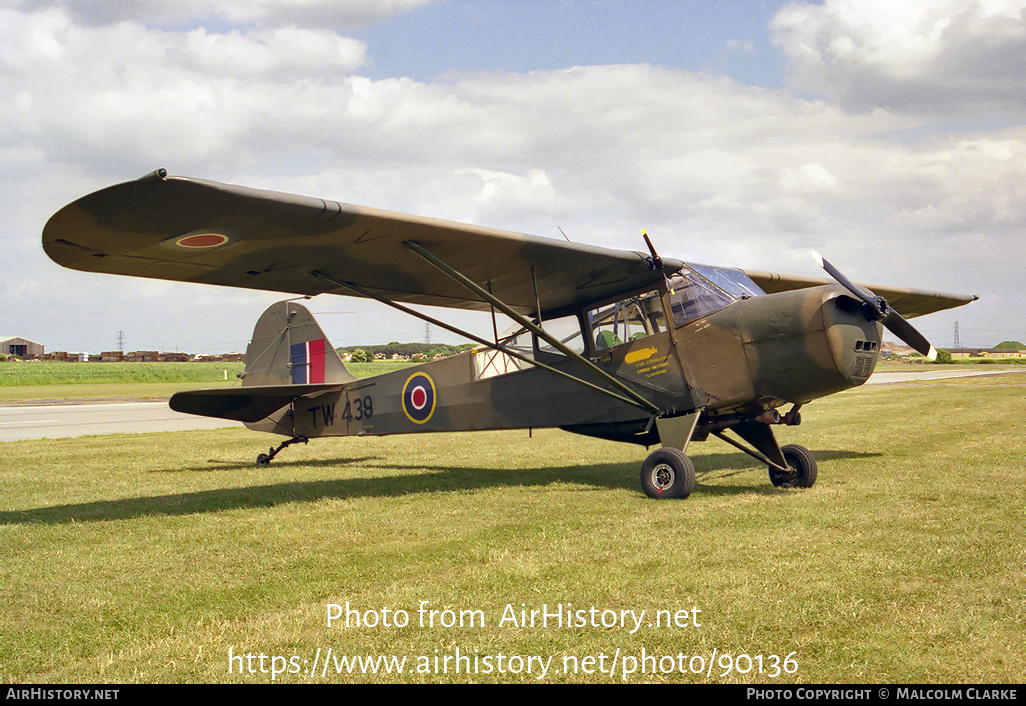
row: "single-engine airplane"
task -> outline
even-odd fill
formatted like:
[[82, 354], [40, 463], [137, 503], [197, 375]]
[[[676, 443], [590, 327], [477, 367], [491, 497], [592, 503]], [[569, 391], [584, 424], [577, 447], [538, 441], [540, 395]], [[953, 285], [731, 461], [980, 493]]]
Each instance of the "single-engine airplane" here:
[[[690, 442], [717, 436], [767, 465], [774, 486], [811, 487], [817, 479], [817, 463], [808, 449], [776, 442], [773, 425], [799, 425], [803, 404], [864, 383], [877, 365], [883, 327], [925, 355], [936, 355], [931, 345], [906, 319], [969, 303], [977, 297], [853, 283], [827, 261], [820, 260], [831, 280], [701, 265], [660, 257], [644, 232], [648, 252], [605, 248], [285, 194], [168, 175], [163, 168], [139, 180], [112, 186], [81, 198], [53, 214], [43, 230], [43, 249], [58, 264], [80, 270], [277, 291], [306, 296], [328, 293], [370, 298], [476, 341], [479, 349], [363, 380], [351, 375], [309, 312], [293, 299], [271, 305], [257, 321], [240, 387], [182, 392], [171, 397], [170, 406], [177, 411], [244, 422], [249, 428], [284, 435], [288, 439], [256, 460], [266, 465], [287, 445], [317, 437], [495, 429], [553, 427], [594, 437], [659, 447], [642, 464], [641, 485], [654, 498], [687, 497], [695, 487], [695, 469], [685, 453]], [[506, 314], [515, 324], [514, 330], [485, 339], [411, 308], [412, 303]]]

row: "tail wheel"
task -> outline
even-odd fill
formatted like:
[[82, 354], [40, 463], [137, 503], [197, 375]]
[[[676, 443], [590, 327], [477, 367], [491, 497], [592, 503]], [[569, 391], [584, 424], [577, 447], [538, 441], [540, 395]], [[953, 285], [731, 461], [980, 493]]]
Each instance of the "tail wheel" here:
[[808, 449], [799, 445], [792, 444], [783, 446], [781, 450], [790, 470], [785, 472], [773, 467], [768, 468], [770, 479], [774, 486], [786, 488], [808, 488], [813, 486], [817, 478], [818, 469], [816, 460]]
[[694, 489], [696, 483], [694, 466], [689, 458], [680, 450], [673, 448], [661, 448], [650, 454], [643, 464], [641, 474], [641, 484], [646, 494], [652, 498], [687, 498]]

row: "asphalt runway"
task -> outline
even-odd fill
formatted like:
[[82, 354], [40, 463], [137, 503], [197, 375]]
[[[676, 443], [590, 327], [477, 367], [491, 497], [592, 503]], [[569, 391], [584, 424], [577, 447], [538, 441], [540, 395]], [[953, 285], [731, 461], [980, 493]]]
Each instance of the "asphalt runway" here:
[[1017, 367], [1015, 368], [989, 368], [985, 369], [977, 368], [966, 370], [952, 370], [948, 369], [905, 372], [890, 371], [884, 372], [875, 372], [865, 384], [880, 384], [965, 377], [974, 377], [1010, 373], [1026, 373], [1026, 368]]
[[0, 442], [48, 438], [64, 438], [100, 434], [195, 430], [242, 426], [241, 423], [178, 413], [170, 409], [166, 400], [122, 401], [50, 404], [22, 404], [0, 407]]
[[[243, 426], [239, 423], [172, 412], [166, 400], [124, 401], [107, 401], [68, 402], [57, 404], [14, 404], [0, 407], [0, 442], [6, 442], [47, 438], [65, 438], [89, 435], [194, 430]], [[1026, 373], [1026, 369], [1019, 367], [981, 370], [977, 368], [966, 370], [929, 370], [906, 372], [876, 372], [866, 384], [881, 384], [998, 374], [1010, 372]]]

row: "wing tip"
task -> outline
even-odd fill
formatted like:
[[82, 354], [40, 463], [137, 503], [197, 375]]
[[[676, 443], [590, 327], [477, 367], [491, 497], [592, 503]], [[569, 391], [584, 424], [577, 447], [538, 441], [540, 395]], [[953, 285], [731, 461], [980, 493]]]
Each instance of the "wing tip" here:
[[168, 177], [168, 172], [166, 168], [158, 168], [158, 169], [139, 178], [138, 181], [166, 181]]

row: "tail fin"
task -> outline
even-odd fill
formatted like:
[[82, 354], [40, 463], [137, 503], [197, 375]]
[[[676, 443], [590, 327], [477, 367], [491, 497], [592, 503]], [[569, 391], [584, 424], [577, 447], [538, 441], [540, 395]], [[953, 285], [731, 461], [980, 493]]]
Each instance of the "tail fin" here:
[[309, 311], [294, 301], [281, 301], [270, 306], [259, 318], [246, 354], [246, 368], [242, 382], [243, 386], [330, 384], [342, 384], [356, 379], [348, 370]]
[[291, 406], [300, 397], [341, 389], [343, 385], [356, 379], [346, 368], [309, 311], [293, 301], [282, 301], [274, 304], [265, 311], [257, 322], [246, 356], [246, 371], [242, 375], [242, 387], [224, 388], [179, 392], [172, 396], [169, 403], [173, 410], [190, 414], [241, 421], [251, 429], [292, 436], [296, 434]]

